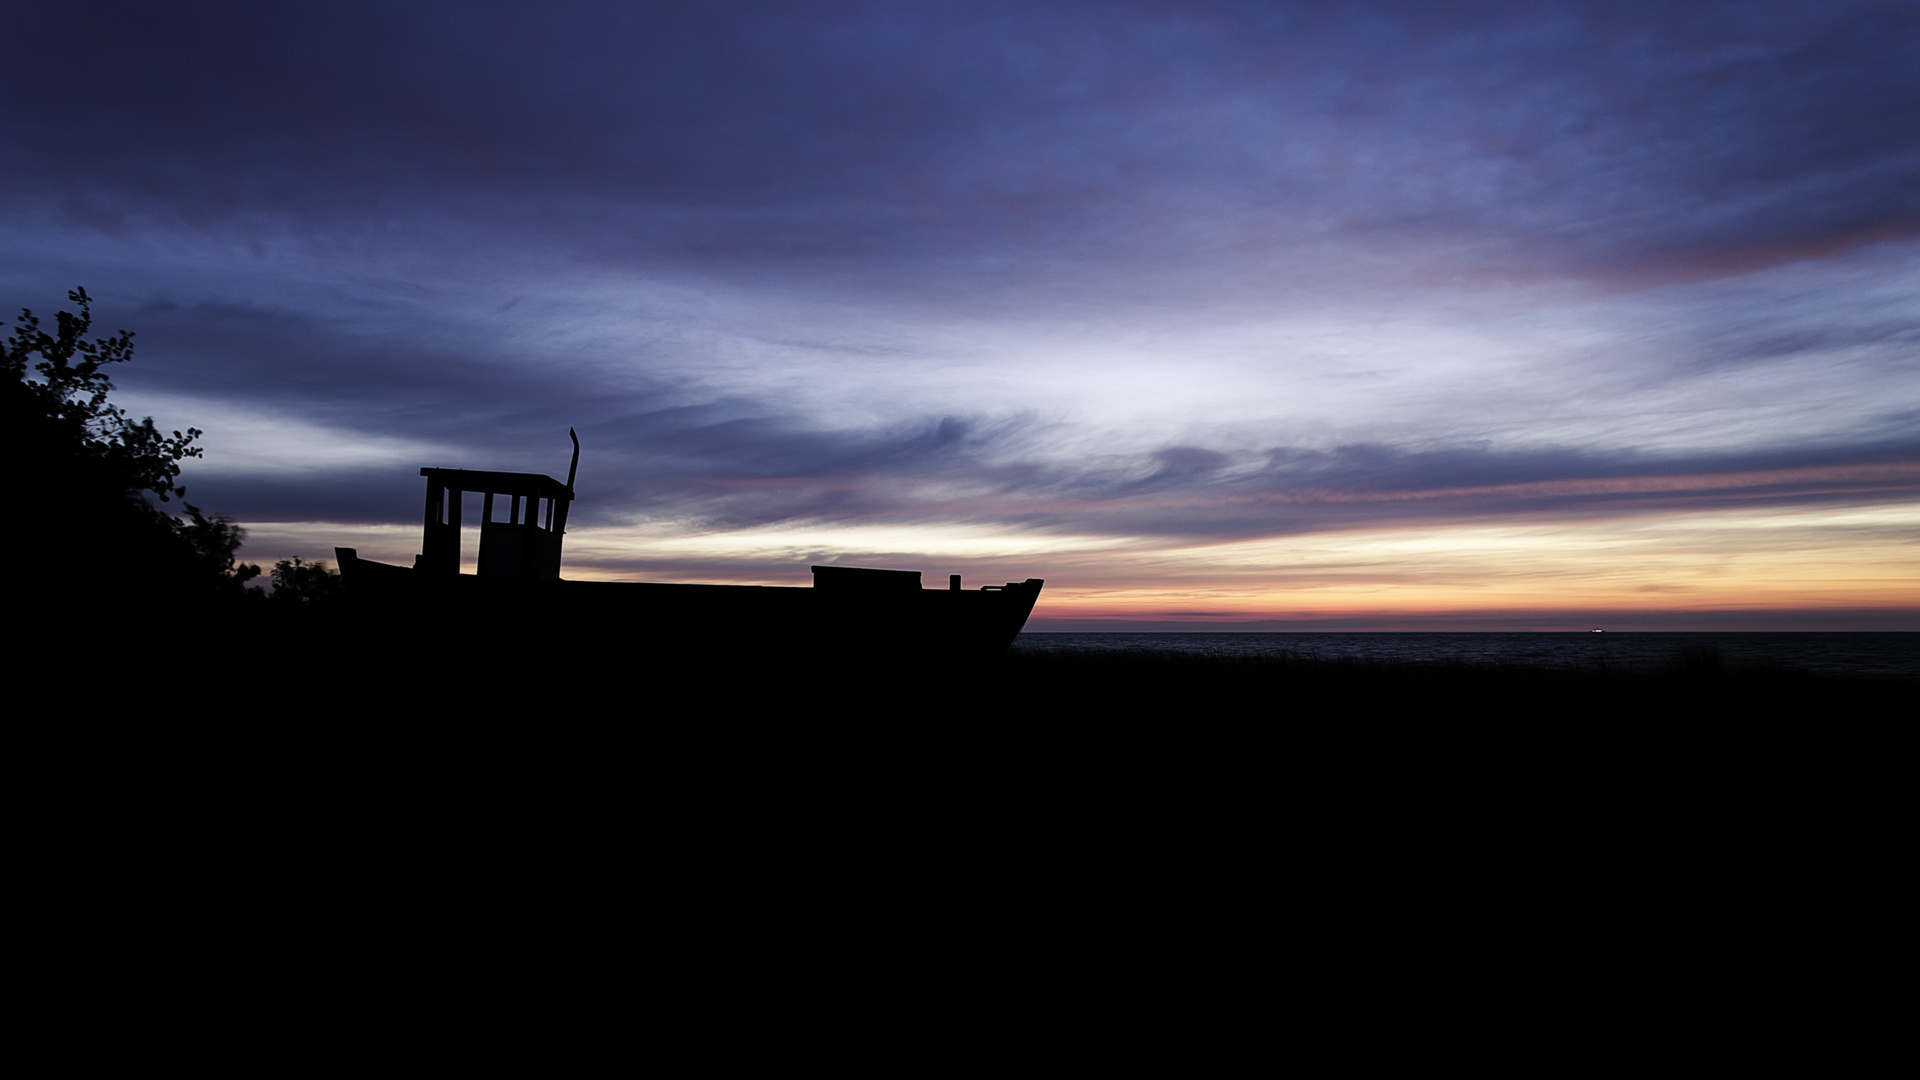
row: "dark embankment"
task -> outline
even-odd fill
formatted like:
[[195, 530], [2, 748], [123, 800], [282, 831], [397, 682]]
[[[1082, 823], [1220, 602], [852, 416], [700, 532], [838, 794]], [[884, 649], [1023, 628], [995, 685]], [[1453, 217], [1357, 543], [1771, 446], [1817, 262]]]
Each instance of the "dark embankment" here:
[[1188, 873], [1291, 881], [1294, 890], [1371, 881], [1366, 904], [1397, 903], [1470, 873], [1513, 880], [1535, 912], [1637, 880], [1620, 904], [1649, 904], [1667, 880], [1698, 879], [1738, 853], [1757, 889], [1776, 889], [1780, 852], [1826, 876], [1884, 864], [1872, 850], [1905, 813], [1916, 690], [1911, 682], [1826, 678], [1788, 670], [1732, 668], [1699, 654], [1643, 671], [1508, 668], [1138, 653], [1015, 652], [978, 665], [826, 642], [814, 652], [660, 638], [637, 650], [624, 639], [514, 621], [478, 627], [371, 624], [348, 613], [260, 607], [232, 622], [169, 631], [194, 646], [151, 668], [55, 674], [57, 656], [35, 674], [68, 696], [14, 724], [16, 769], [40, 781], [49, 820], [76, 822], [147, 859], [191, 848], [191, 868], [271, 854], [302, 873], [309, 858], [409, 878], [453, 862], [488, 868], [504, 850], [520, 861], [652, 887], [747, 917], [756, 899], [840, 872], [881, 880], [889, 903], [1001, 882], [978, 903], [1003, 908], [1027, 881], [1059, 881], [1101, 868], [1116, 894], [1173, 887]]
[[[115, 890], [172, 919], [281, 919], [328, 950], [395, 933], [445, 937], [468, 956], [503, 927], [531, 926], [583, 957], [628, 939], [733, 943], [774, 956], [802, 941], [833, 947], [844, 924], [985, 957], [1019, 939], [1052, 956], [1060, 940], [1130, 963], [1145, 932], [1180, 950], [1230, 957], [1295, 939], [1348, 956], [1370, 941], [1403, 958], [1443, 946], [1463, 954], [1432, 968], [1453, 972], [1492, 942], [1517, 942], [1546, 965], [1578, 948], [1627, 955], [1657, 934], [1748, 945], [1753, 898], [1788, 896], [1811, 880], [1845, 901], [1885, 894], [1898, 860], [1886, 834], [1906, 813], [1914, 685], [1729, 668], [1700, 655], [1639, 673], [1136, 654], [1015, 653], [977, 665], [827, 642], [810, 655], [747, 643], [621, 640], [532, 623], [438, 628], [260, 606], [240, 619], [168, 633], [187, 643], [165, 666], [43, 679], [68, 697], [15, 723], [15, 770], [30, 777], [28, 835], [48, 838], [51, 864], [115, 874]], [[182, 915], [168, 897], [202, 897], [212, 888], [223, 901]]]
[[1764, 718], [1807, 720], [1906, 716], [1917, 702], [1912, 681], [1824, 676], [1788, 668], [1726, 665], [1712, 648], [1677, 651], [1665, 664], [1638, 668], [1542, 667], [1456, 663], [1401, 663], [1294, 656], [1211, 656], [1169, 652], [1050, 651], [1010, 653], [1000, 664], [1001, 685], [1020, 688], [1036, 710], [1098, 709], [1113, 714], [1266, 718], [1300, 725], [1360, 721], [1408, 726], [1483, 721], [1743, 722]]
[[530, 612], [440, 620], [358, 611], [349, 603], [317, 608], [258, 603], [207, 609], [127, 631], [115, 650], [88, 651], [43, 638], [30, 647], [26, 668], [67, 685], [179, 694], [258, 717], [352, 725], [513, 723], [633, 730], [713, 724], [830, 723], [1021, 725], [1033, 730], [1114, 724], [1255, 726], [1268, 731], [1336, 735], [1351, 728], [1421, 732], [1515, 723], [1544, 730], [1567, 725], [1901, 724], [1911, 719], [1920, 690], [1912, 680], [1842, 677], [1783, 667], [1728, 665], [1710, 648], [1675, 653], [1665, 664], [1637, 667], [1534, 667], [1114, 650], [1018, 649], [988, 660], [926, 655], [887, 639], [798, 641], [683, 634], [673, 628], [565, 623]]

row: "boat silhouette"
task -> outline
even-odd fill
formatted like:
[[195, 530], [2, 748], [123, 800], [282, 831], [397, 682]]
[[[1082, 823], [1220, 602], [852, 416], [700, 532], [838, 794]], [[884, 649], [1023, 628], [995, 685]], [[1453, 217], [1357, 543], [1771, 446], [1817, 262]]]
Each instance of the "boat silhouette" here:
[[[924, 589], [919, 571], [826, 565], [811, 566], [811, 587], [587, 581], [561, 578], [562, 549], [581, 448], [572, 429], [573, 454], [565, 483], [543, 474], [422, 467], [427, 483], [421, 549], [411, 568], [360, 558], [354, 548], [335, 548], [344, 586], [355, 605], [418, 622], [436, 632], [504, 643], [531, 626], [550, 626], [556, 616], [573, 630], [623, 635], [657, 647], [699, 648], [748, 644], [791, 653], [818, 653], [851, 646], [866, 652], [987, 657], [1004, 652], [1026, 623], [1044, 582], [1037, 578], [963, 591], [960, 575], [951, 575], [946, 589]], [[466, 492], [483, 495], [476, 573], [461, 574], [461, 499]]]

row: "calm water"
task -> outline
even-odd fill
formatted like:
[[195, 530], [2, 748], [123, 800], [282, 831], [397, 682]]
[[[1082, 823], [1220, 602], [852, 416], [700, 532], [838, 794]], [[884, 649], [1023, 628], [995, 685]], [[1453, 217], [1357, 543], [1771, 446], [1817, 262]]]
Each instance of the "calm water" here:
[[1684, 651], [1713, 647], [1727, 666], [1777, 666], [1835, 675], [1920, 678], [1920, 632], [1705, 633], [1651, 632], [1565, 633], [1278, 633], [1022, 633], [1013, 646], [1014, 650], [1148, 650], [1236, 656], [1286, 655], [1402, 662], [1456, 662], [1537, 666], [1589, 666], [1650, 667], [1670, 663]]

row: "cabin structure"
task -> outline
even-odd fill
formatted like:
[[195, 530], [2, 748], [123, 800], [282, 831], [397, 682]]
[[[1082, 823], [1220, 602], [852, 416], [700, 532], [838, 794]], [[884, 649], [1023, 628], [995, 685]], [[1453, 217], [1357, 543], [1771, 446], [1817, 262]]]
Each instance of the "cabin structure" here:
[[427, 479], [422, 550], [416, 557], [414, 570], [432, 576], [458, 576], [461, 556], [462, 496], [470, 491], [483, 494], [477, 572], [480, 577], [559, 580], [563, 539], [579, 457], [579, 440], [570, 429], [574, 450], [566, 483], [543, 474], [454, 469], [422, 468], [419, 473]]

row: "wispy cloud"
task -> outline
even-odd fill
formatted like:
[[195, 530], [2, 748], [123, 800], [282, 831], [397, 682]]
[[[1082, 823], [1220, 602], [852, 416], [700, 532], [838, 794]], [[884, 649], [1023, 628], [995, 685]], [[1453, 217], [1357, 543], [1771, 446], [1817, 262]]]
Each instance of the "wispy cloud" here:
[[330, 6], [325, 12], [237, 5], [72, 4], [13, 13], [0, 136], [0, 293], [46, 312], [76, 283], [100, 297], [101, 322], [138, 331], [140, 358], [118, 378], [129, 400], [167, 425], [206, 427], [210, 457], [186, 477], [195, 497], [291, 538], [316, 521], [376, 530], [412, 520], [420, 464], [560, 470], [569, 425], [582, 432], [582, 537], [629, 529], [637, 547], [595, 539], [593, 573], [739, 568], [731, 551], [827, 550], [833, 537], [903, 560], [998, 531], [1017, 549], [1072, 563], [1069, 546], [1151, 575], [1114, 552], [1515, 519], [1623, 523], [1647, 514], [1903, 504], [1913, 496], [1920, 369], [1920, 13], [1901, 3], [1645, 5], [847, 4]]

